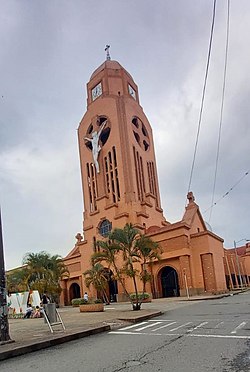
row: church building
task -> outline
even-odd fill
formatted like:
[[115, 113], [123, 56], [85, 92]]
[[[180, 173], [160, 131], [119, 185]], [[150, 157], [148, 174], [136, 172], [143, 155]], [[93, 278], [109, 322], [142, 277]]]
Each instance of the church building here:
[[[147, 289], [154, 298], [174, 296], [183, 296], [207, 293], [222, 293], [227, 291], [224, 264], [224, 256], [223, 239], [208, 230], [191, 191], [187, 195], [188, 203], [182, 220], [171, 224], [165, 219], [161, 205], [153, 138], [152, 128], [140, 104], [138, 87], [133, 78], [117, 61], [110, 60], [109, 54], [107, 60], [93, 72], [87, 85], [87, 110], [79, 125], [78, 131], [79, 149], [84, 205], [83, 218], [83, 231], [77, 234], [75, 246], [63, 260], [69, 271], [69, 277], [63, 280], [62, 303], [69, 304], [73, 298], [82, 297], [86, 289], [83, 272], [91, 267], [91, 255], [98, 249], [96, 242], [104, 238], [113, 228], [123, 228], [126, 223], [131, 223], [140, 231], [159, 243], [162, 249], [161, 260], [153, 263], [151, 270], [153, 277]], [[109, 295], [112, 300], [124, 301], [124, 294], [120, 285], [110, 278]], [[128, 288], [132, 290], [128, 281]]]

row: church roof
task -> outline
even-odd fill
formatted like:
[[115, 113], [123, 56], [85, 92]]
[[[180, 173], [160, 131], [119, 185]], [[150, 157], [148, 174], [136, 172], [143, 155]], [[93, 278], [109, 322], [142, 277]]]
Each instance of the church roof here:
[[90, 78], [90, 80], [94, 78], [97, 75], [103, 70], [106, 69], [121, 70], [121, 69], [125, 70], [128, 75], [133, 79], [131, 75], [126, 71], [120, 63], [114, 60], [107, 60], [99, 66], [92, 74]]
[[199, 207], [195, 202], [195, 199], [192, 192], [189, 192], [187, 196], [187, 198], [189, 201], [188, 205], [186, 206], [184, 215], [182, 221], [186, 223], [191, 226], [194, 221], [195, 215], [198, 215], [199, 218], [201, 223], [202, 224], [205, 231], [207, 230], [207, 227], [200, 212]]
[[[236, 248], [237, 254], [239, 256], [244, 256], [247, 252], [249, 255], [250, 245], [248, 242], [246, 245], [242, 246]], [[226, 248], [226, 250], [228, 253], [235, 254], [235, 248]]]

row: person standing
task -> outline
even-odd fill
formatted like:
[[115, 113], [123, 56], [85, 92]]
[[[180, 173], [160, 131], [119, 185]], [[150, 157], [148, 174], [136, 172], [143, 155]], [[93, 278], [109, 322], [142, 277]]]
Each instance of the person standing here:
[[85, 292], [83, 298], [85, 301], [88, 301], [88, 294], [89, 293]]
[[49, 297], [48, 297], [46, 292], [45, 292], [42, 297], [42, 302], [41, 300], [43, 308], [44, 306], [45, 305], [47, 304], [50, 303]]

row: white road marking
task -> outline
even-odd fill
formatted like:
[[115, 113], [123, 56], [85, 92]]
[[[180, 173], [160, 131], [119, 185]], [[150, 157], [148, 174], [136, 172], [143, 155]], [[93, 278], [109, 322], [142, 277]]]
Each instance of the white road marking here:
[[146, 322], [140, 322], [142, 323], [137, 324], [139, 323], [133, 325], [127, 326], [123, 328], [119, 329], [122, 330], [120, 331], [125, 330], [137, 327], [148, 323]]
[[[167, 319], [169, 320], [164, 319], [160, 319], [159, 321], [164, 322], [172, 322], [176, 320], [171, 320]], [[155, 320], [150, 319], [147, 321], [151, 322], [155, 322]]]
[[[203, 334], [196, 334], [192, 332], [200, 328], [209, 323], [209, 321], [205, 321], [192, 328], [188, 330], [183, 334], [174, 332], [175, 331], [185, 327], [190, 324], [195, 322], [187, 322], [169, 330], [168, 329], [168, 333], [159, 333], [158, 331], [165, 328], [169, 327], [178, 322], [179, 321], [160, 319], [162, 320], [150, 320], [138, 323], [118, 329], [120, 330], [108, 332], [112, 334], [143, 335], [168, 336], [185, 336], [210, 338], [214, 338], [243, 339], [250, 339], [250, 336], [246, 336], [235, 335], [241, 329], [248, 323], [249, 319], [243, 321], [232, 331], [227, 335]], [[214, 329], [218, 329], [221, 326], [227, 322], [221, 321], [214, 326]], [[144, 330], [153, 327], [157, 327], [153, 329], [152, 328], [151, 333], [144, 332], [140, 332]]]
[[188, 332], [192, 332], [197, 329], [202, 327], [204, 325], [208, 323], [209, 322], [203, 322], [197, 326], [192, 328], [187, 331]]
[[177, 323], [175, 322], [175, 321], [168, 324], [166, 324], [151, 331], [153, 332], [157, 331], [157, 330], [171, 326], [171, 325]]
[[224, 335], [216, 335], [210, 334], [212, 335], [200, 334], [192, 334], [194, 333], [188, 334], [178, 334], [170, 333], [172, 334], [150, 333], [142, 332], [138, 333], [123, 331], [125, 332], [119, 331], [110, 331], [109, 334], [128, 335], [137, 335], [156, 336], [164, 336], [162, 337], [168, 336], [172, 337], [173, 336], [195, 337], [213, 338], [217, 338], [226, 339], [224, 338], [233, 339], [250, 339], [250, 336]]
[[193, 322], [188, 322], [186, 323], [181, 325], [177, 327], [170, 330], [170, 332], [174, 331], [178, 329], [186, 326], [187, 325], [192, 323]]
[[105, 311], [108, 310], [115, 310], [115, 308], [111, 307], [106, 307], [105, 305]]
[[[153, 336], [151, 335], [156, 336], [166, 336], [165, 334], [156, 333], [152, 334], [153, 333], [140, 332], [134, 333], [136, 332], [131, 332], [127, 331], [123, 332], [122, 330], [122, 332], [118, 331], [110, 331], [109, 334], [113, 334], [128, 335], [140, 335]], [[168, 334], [167, 336], [181, 336], [178, 334]]]
[[136, 332], [141, 331], [147, 328], [153, 327], [153, 326], [161, 324], [163, 322], [157, 321], [159, 322], [152, 323], [145, 326], [137, 329], [135, 330]]
[[235, 334], [238, 332], [236, 331], [244, 327], [247, 323], [246, 322], [242, 322], [241, 324], [234, 329], [231, 333], [231, 334]]
[[192, 334], [187, 335], [190, 337], [197, 337], [214, 338], [221, 338], [238, 339], [250, 339], [250, 336], [240, 336], [224, 335], [206, 335]]
[[220, 322], [213, 328], [219, 328], [220, 325], [224, 324], [223, 320], [222, 322]]

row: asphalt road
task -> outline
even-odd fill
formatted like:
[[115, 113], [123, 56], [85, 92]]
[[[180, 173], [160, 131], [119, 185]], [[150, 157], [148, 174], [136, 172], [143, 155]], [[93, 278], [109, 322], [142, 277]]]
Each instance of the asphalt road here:
[[250, 291], [238, 295], [215, 300], [208, 300], [166, 312], [163, 316], [139, 323], [116, 329], [108, 333], [93, 336], [15, 358], [0, 362], [0, 372], [54, 371], [91, 372], [116, 372], [120, 371], [139, 372], [155, 371], [198, 372], [208, 371], [225, 372], [250, 372]]

